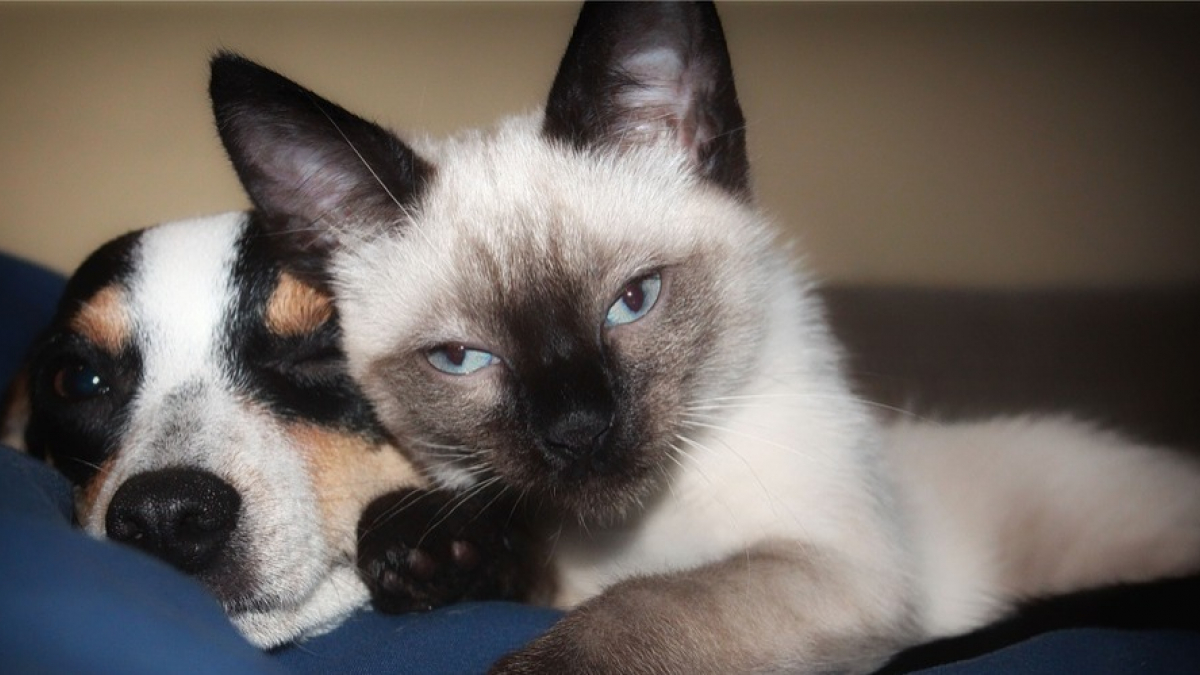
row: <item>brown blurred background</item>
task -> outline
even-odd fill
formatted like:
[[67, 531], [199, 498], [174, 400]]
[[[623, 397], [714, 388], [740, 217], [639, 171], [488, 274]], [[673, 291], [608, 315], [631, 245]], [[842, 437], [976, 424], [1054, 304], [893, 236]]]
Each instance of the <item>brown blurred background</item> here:
[[[1200, 284], [1200, 4], [761, 4], [721, 5], [750, 132], [756, 183], [763, 206], [795, 232], [812, 268], [834, 281], [973, 287], [1107, 287]], [[575, 17], [575, 4], [84, 4], [0, 4], [0, 248], [67, 271], [100, 242], [122, 231], [164, 220], [240, 208], [247, 204], [220, 150], [206, 101], [207, 57], [220, 47], [242, 51], [355, 111], [392, 127], [443, 133], [540, 106]]]

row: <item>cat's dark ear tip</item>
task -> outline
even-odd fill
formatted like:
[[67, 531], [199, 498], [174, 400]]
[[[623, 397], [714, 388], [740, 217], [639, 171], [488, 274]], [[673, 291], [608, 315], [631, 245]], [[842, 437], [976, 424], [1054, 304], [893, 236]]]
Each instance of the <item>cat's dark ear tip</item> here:
[[226, 66], [249, 61], [245, 56], [238, 52], [227, 48], [222, 48], [214, 52], [210, 60], [210, 63], [213, 69], [222, 68]]
[[282, 77], [267, 68], [235, 51], [223, 49], [216, 52], [210, 59], [210, 74], [209, 91], [214, 103], [218, 105], [226, 101], [243, 98], [279, 87]]
[[246, 72], [250, 69], [261, 69], [262, 67], [239, 53], [231, 50], [221, 49], [213, 54], [210, 60], [211, 83], [215, 84], [236, 77], [240, 74]]
[[227, 95], [230, 94], [235, 82], [245, 78], [242, 74], [252, 62], [240, 54], [232, 51], [222, 49], [214, 54], [210, 60], [210, 69], [209, 92], [214, 104], [218, 104], [227, 99]]

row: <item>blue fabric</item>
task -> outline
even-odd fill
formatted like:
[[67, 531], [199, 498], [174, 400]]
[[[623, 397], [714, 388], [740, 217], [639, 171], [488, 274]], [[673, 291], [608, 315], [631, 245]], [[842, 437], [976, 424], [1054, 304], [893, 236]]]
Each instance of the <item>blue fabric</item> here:
[[[52, 469], [8, 448], [0, 447], [0, 672], [146, 675], [177, 674], [278, 675], [288, 673], [403, 674], [480, 673], [497, 657], [546, 630], [560, 614], [554, 611], [502, 603], [471, 603], [428, 614], [397, 617], [361, 611], [332, 633], [265, 655], [243, 640], [201, 585], [147, 555], [112, 543], [94, 540], [71, 528], [70, 486]], [[924, 671], [931, 675], [1067, 674], [1200, 674], [1200, 634], [1161, 631], [1071, 630], [1046, 634], [980, 658]], [[30, 341], [49, 319], [62, 286], [61, 277], [0, 254], [0, 383], [13, 375]]]
[[0, 391], [13, 378], [27, 349], [37, 334], [50, 322], [57, 302], [66, 282], [60, 275], [37, 265], [0, 252], [0, 333]]
[[1200, 636], [1191, 631], [1091, 629], [1073, 629], [1050, 632], [972, 660], [920, 671], [924, 675], [1106, 675], [1195, 675], [1200, 672]]
[[444, 608], [429, 614], [401, 616], [387, 616], [372, 612], [360, 612], [333, 632], [282, 650], [276, 654], [278, 662], [293, 673], [319, 675], [335, 672], [350, 675], [373, 675], [383, 673], [402, 675], [420, 675], [484, 673], [489, 665], [502, 655], [520, 646], [545, 630], [561, 615], [558, 611], [496, 602], [492, 603], [469, 603]]

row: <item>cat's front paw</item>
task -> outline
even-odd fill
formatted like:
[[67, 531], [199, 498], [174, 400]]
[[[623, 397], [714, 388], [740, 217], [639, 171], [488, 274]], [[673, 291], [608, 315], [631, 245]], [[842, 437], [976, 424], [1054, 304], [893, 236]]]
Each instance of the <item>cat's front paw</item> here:
[[359, 573], [370, 591], [374, 607], [380, 612], [397, 613], [428, 610], [458, 601], [492, 599], [524, 599], [530, 586], [529, 555], [522, 534], [510, 526], [507, 510], [489, 508], [487, 504], [451, 492], [410, 488], [391, 492], [375, 499], [364, 511], [359, 521], [357, 562]]

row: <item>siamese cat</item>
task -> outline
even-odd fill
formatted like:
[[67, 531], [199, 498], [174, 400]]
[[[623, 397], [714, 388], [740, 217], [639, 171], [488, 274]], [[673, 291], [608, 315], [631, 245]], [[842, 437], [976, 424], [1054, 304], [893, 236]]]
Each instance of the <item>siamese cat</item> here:
[[755, 203], [749, 180], [744, 121], [718, 16], [710, 4], [585, 4], [542, 110], [444, 140], [394, 135], [266, 69], [228, 53], [214, 59], [211, 91], [220, 135], [258, 211], [336, 295], [350, 367], [390, 431], [440, 485], [459, 490], [503, 489], [549, 520], [548, 602], [573, 610], [547, 634], [495, 666], [501, 673], [863, 673], [910, 644], [979, 627], [1027, 599], [1101, 585], [1181, 575], [1200, 569], [1200, 467], [1184, 458], [1064, 419], [1016, 418], [952, 425], [905, 421], [884, 424], [852, 391], [812, 283]]

